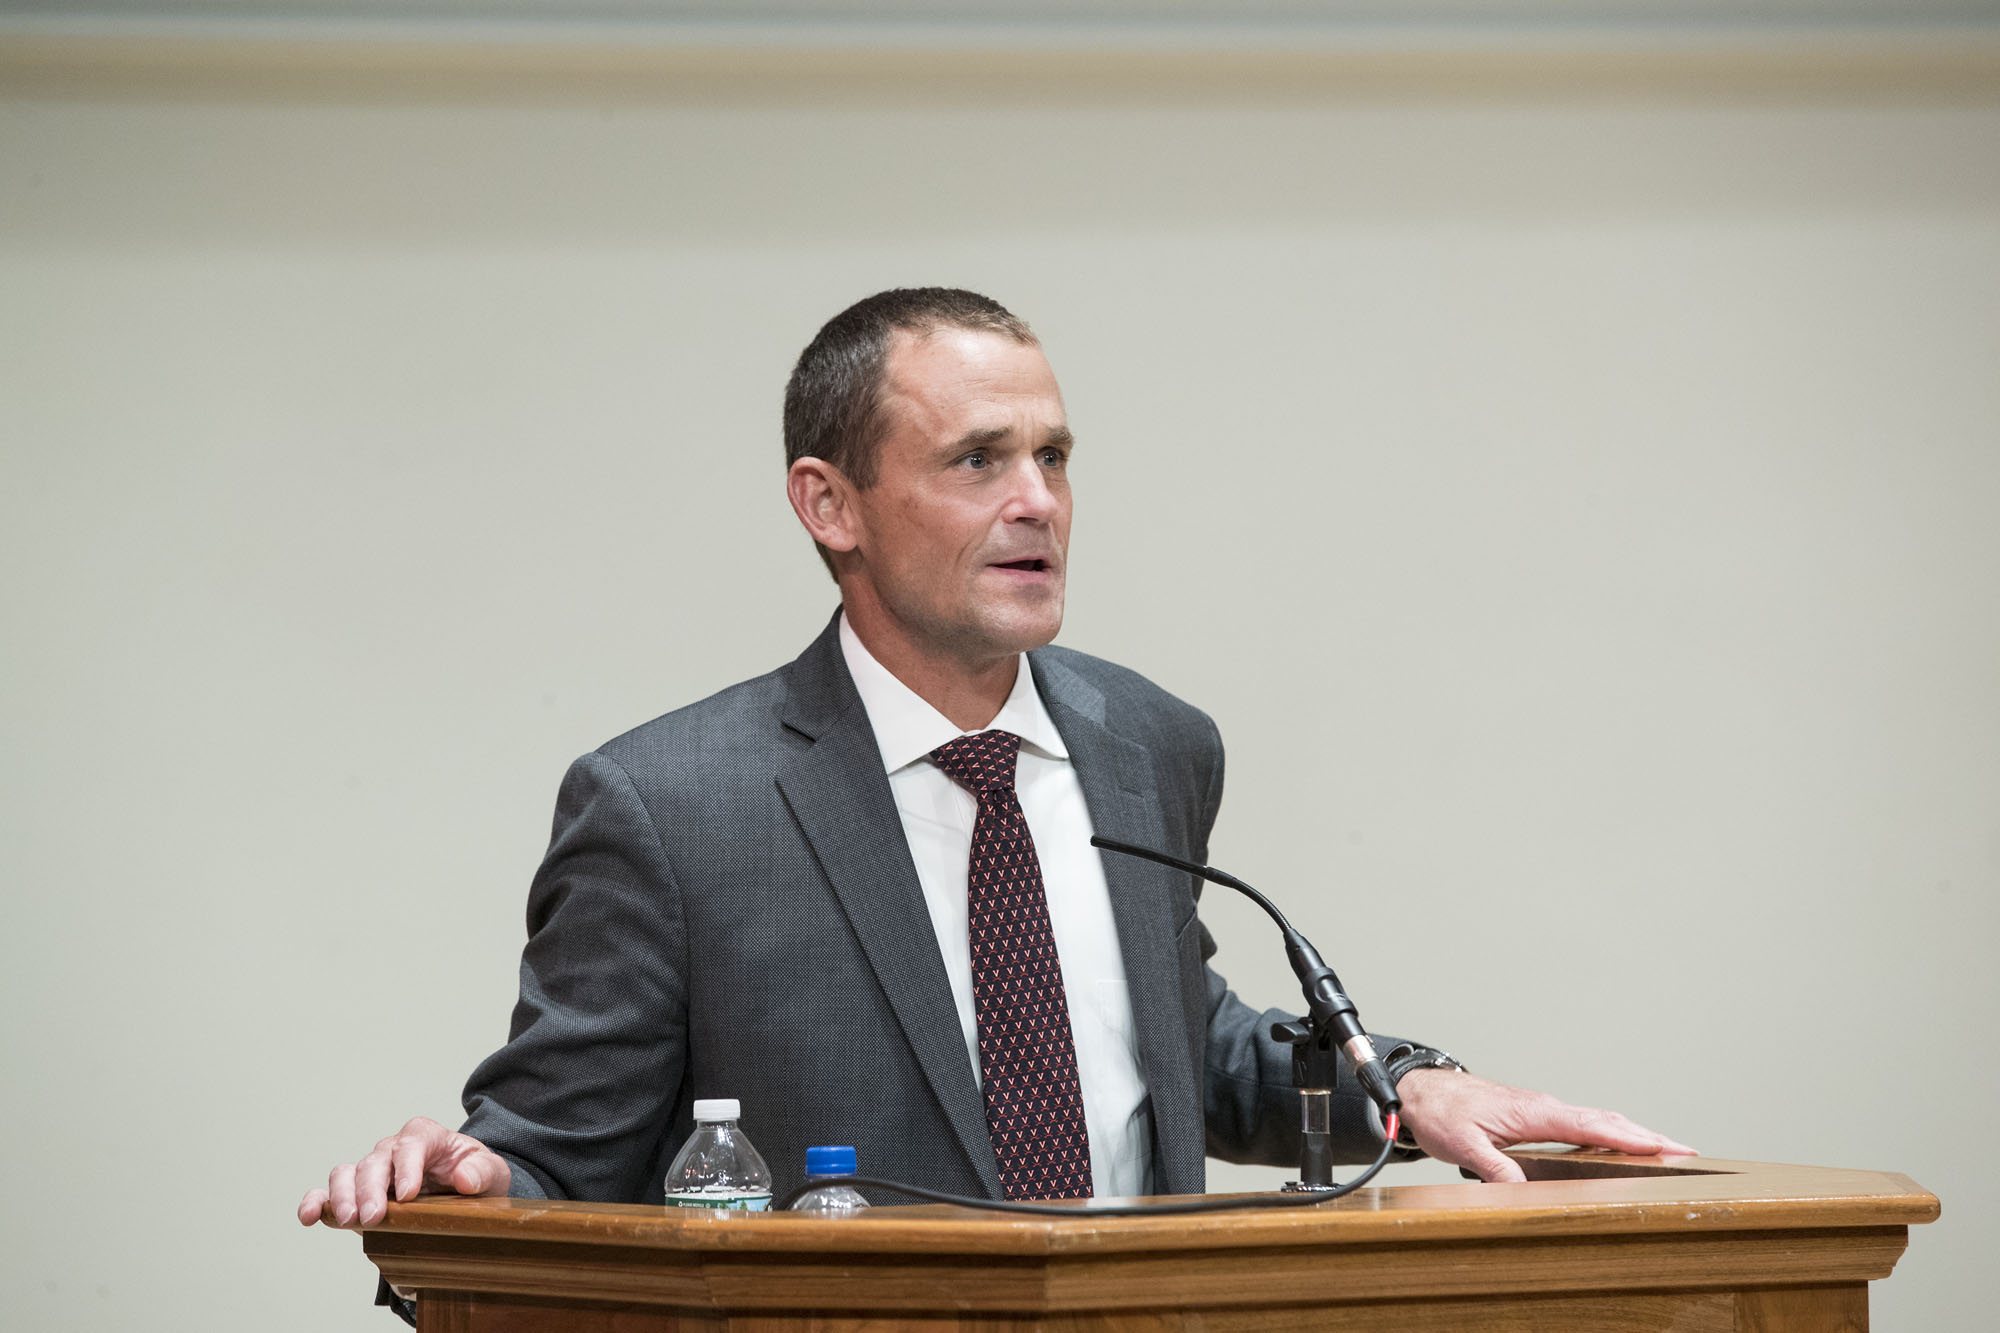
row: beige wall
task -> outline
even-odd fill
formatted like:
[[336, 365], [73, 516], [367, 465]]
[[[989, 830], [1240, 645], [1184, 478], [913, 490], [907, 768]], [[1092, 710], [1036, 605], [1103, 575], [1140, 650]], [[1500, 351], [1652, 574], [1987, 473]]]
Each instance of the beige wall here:
[[[504, 1035], [524, 890], [566, 760], [635, 722], [786, 659], [820, 626], [832, 594], [779, 493], [777, 399], [791, 357], [827, 313], [881, 285], [942, 281], [990, 290], [1036, 323], [1064, 380], [1081, 443], [1070, 644], [1131, 663], [1214, 712], [1231, 744], [1230, 793], [1212, 856], [1277, 896], [1338, 964], [1371, 1021], [1458, 1049], [1479, 1071], [1622, 1108], [1718, 1155], [1902, 1169], [1946, 1200], [1877, 1300], [1878, 1328], [1973, 1327], [2000, 1226], [1990, 1154], [2000, 828], [2000, 93], [1820, 82], [1804, 92], [1529, 81], [1452, 96], [1450, 78], [1365, 87], [1304, 71], [1199, 90], [1131, 74], [989, 98], [948, 71], [914, 93], [780, 78], [428, 78], [419, 70], [85, 78], [13, 69], [0, 118], [0, 883], [6, 884], [3, 1323], [16, 1328], [254, 1327], [282, 1304], [297, 1328], [382, 1328], [355, 1242], [289, 1222], [299, 1192], [415, 1111], [450, 1119], [469, 1066]], [[1286, 1003], [1272, 938], [1245, 906], [1214, 903], [1223, 964], [1256, 1002]]]

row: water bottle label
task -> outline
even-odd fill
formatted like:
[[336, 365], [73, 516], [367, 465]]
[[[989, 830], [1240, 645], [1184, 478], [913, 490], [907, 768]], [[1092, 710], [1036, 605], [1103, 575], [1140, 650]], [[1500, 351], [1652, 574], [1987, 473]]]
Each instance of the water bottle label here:
[[759, 1211], [767, 1211], [772, 1197], [769, 1192], [753, 1193], [725, 1189], [667, 1193], [665, 1203], [672, 1206]]

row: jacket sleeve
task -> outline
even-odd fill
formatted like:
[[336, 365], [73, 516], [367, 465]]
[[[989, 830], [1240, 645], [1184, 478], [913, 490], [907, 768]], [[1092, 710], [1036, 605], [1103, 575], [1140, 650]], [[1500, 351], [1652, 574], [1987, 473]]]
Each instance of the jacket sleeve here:
[[623, 766], [600, 752], [572, 764], [560, 790], [551, 844], [530, 890], [519, 993], [506, 1045], [475, 1068], [464, 1090], [465, 1131], [507, 1158], [513, 1170], [512, 1195], [615, 1202], [657, 1202], [660, 1182], [651, 1178], [681, 1085], [687, 1050], [687, 946], [678, 890], [660, 836]]

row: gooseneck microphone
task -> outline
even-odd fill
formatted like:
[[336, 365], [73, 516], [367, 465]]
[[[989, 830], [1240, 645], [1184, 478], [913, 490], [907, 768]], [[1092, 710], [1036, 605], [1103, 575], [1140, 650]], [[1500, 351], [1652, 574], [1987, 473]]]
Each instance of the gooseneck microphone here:
[[1346, 1054], [1364, 1090], [1386, 1116], [1399, 1112], [1401, 1104], [1394, 1086], [1339, 979], [1310, 942], [1289, 921], [1267, 897], [1243, 881], [1220, 870], [1148, 848], [1095, 835], [1090, 840], [1095, 847], [1155, 862], [1240, 892], [1258, 904], [1276, 922], [1284, 937], [1288, 959], [1299, 980], [1312, 1021], [1332, 1033], [1340, 1049]]
[[[1280, 927], [1309, 1008], [1311, 1026], [1290, 1021], [1276, 1028], [1295, 1031], [1294, 1071], [1302, 1086], [1302, 1178], [1280, 1193], [1205, 1197], [1160, 1203], [1066, 1201], [1061, 1203], [978, 1198], [949, 1194], [918, 1185], [859, 1176], [821, 1178], [802, 1184], [771, 1204], [773, 1210], [784, 1211], [811, 1190], [834, 1183], [884, 1190], [914, 1198], [985, 1210], [1072, 1218], [1203, 1213], [1250, 1208], [1312, 1207], [1351, 1194], [1376, 1176], [1394, 1154], [1400, 1101], [1339, 979], [1318, 953], [1271, 902], [1251, 886], [1223, 872], [1144, 847], [1094, 835], [1093, 846], [1169, 866], [1241, 892], [1259, 904]], [[1329, 1125], [1325, 1122], [1334, 1079], [1336, 1047], [1347, 1056], [1369, 1096], [1382, 1108], [1387, 1132], [1376, 1158], [1358, 1175], [1340, 1184], [1332, 1183]]]

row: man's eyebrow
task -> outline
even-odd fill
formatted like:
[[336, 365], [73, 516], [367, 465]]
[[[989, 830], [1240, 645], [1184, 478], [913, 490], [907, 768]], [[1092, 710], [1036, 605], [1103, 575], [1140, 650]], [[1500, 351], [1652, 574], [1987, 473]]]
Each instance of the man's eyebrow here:
[[955, 440], [948, 448], [954, 454], [966, 450], [990, 446], [1004, 440], [1013, 432], [1007, 427], [993, 427], [984, 429], [973, 430]]
[[[955, 455], [969, 450], [992, 446], [1010, 438], [1014, 433], [1010, 427], [993, 427], [970, 431], [957, 439], [948, 447], [948, 452]], [[1067, 449], [1074, 447], [1074, 437], [1068, 426], [1055, 426], [1048, 431], [1038, 448], [1055, 447]]]

